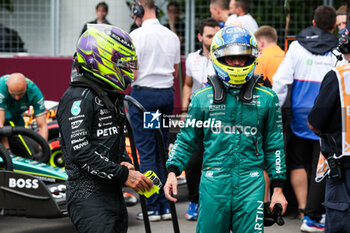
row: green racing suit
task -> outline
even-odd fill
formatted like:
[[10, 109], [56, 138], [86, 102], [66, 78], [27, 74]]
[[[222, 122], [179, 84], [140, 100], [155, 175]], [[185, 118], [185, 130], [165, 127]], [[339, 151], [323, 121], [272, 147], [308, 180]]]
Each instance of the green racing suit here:
[[226, 98], [222, 104], [213, 104], [213, 87], [209, 86], [195, 92], [184, 124], [170, 153], [167, 163], [168, 171], [179, 175], [185, 168], [192, 154], [196, 149], [199, 139], [203, 138], [204, 151], [203, 166], [200, 185], [199, 214], [196, 233], [218, 233], [239, 232], [263, 232], [264, 206], [263, 202], [265, 185], [263, 171], [265, 167], [271, 180], [272, 187], [282, 187], [285, 180], [286, 172], [282, 128], [282, 118], [277, 96], [272, 90], [259, 85], [253, 89], [253, 100], [247, 103], [240, 100], [239, 95], [239, 89], [225, 87]]

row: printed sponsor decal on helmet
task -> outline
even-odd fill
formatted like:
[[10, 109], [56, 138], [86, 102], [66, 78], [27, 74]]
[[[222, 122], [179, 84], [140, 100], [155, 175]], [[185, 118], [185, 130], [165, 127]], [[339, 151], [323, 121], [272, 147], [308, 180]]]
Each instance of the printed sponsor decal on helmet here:
[[127, 41], [123, 38], [118, 35], [112, 31], [109, 31], [107, 34], [115, 40], [122, 44], [128, 48], [132, 50], [134, 50], [134, 47], [132, 43]]

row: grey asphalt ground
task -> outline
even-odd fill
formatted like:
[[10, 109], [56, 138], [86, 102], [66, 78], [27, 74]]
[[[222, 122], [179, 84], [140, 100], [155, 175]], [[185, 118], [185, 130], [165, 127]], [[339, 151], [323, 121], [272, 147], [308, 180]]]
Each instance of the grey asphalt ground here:
[[[37, 219], [21, 217], [16, 217], [0, 216], [0, 233], [76, 233], [74, 227], [68, 217], [56, 219]], [[186, 199], [187, 191], [186, 184], [179, 187], [179, 201], [176, 205], [177, 214], [181, 233], [190, 233], [195, 232], [196, 222], [192, 221], [187, 221], [184, 216], [188, 203]], [[301, 220], [295, 219], [291, 216], [284, 216], [285, 225], [279, 226], [275, 224], [271, 227], [265, 227], [265, 233], [291, 233], [300, 232], [300, 228]], [[137, 212], [141, 211], [141, 207], [139, 203], [138, 205], [132, 207], [128, 207], [129, 223], [129, 228], [128, 232], [133, 233], [144, 233], [145, 230], [143, 221], [136, 220], [136, 216]], [[151, 229], [152, 233], [170, 233], [174, 232], [172, 224], [172, 221], [162, 221], [158, 222], [151, 222]]]

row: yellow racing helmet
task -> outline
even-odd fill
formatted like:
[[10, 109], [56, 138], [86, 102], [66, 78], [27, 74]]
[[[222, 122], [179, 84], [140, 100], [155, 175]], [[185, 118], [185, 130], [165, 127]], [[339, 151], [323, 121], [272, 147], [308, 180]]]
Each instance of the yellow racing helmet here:
[[[216, 74], [226, 83], [230, 86], [238, 87], [250, 80], [253, 75], [257, 62], [258, 53], [257, 44], [255, 37], [246, 29], [242, 27], [238, 26], [229, 26], [223, 28], [216, 33], [213, 39], [210, 50], [210, 54]], [[237, 67], [228, 65], [225, 61], [224, 57], [228, 56], [247, 56], [247, 60], [244, 66]]]

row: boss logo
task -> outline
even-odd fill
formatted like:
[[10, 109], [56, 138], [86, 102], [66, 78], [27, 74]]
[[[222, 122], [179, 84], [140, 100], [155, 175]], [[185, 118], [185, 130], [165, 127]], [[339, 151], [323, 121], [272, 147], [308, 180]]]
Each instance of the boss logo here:
[[9, 187], [12, 188], [22, 188], [33, 189], [37, 189], [39, 186], [38, 179], [33, 179], [35, 180], [29, 179], [25, 179], [21, 178], [17, 179], [13, 178], [9, 178]]

